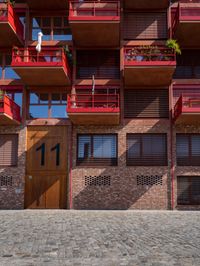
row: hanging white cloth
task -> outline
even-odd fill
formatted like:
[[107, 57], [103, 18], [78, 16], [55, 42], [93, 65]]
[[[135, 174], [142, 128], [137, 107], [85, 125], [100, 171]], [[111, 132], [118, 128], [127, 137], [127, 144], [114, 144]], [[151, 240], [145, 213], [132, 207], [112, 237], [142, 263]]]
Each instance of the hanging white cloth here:
[[39, 52], [40, 54], [41, 50], [42, 40], [43, 33], [41, 32], [39, 32], [38, 35], [38, 43], [36, 47], [37, 52]]

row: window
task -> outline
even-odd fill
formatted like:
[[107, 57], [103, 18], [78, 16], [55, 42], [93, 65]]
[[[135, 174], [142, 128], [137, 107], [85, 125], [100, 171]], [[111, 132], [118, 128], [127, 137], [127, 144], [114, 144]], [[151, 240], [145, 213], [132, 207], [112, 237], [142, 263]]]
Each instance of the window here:
[[106, 135], [78, 135], [78, 143], [77, 148], [78, 146], [77, 155], [77, 165], [86, 165], [90, 166], [94, 165], [99, 166], [97, 165], [104, 166], [112, 166], [117, 165], [117, 135], [112, 135], [108, 134]]
[[167, 164], [167, 135], [165, 134], [127, 134], [127, 165], [130, 166], [166, 166]]
[[0, 167], [7, 166], [15, 166], [17, 165], [18, 151], [18, 135], [14, 135], [16, 134], [10, 135], [6, 134], [4, 135], [0, 135]]
[[200, 134], [177, 134], [176, 143], [176, 151], [177, 161], [177, 165], [182, 166], [200, 166]]
[[12, 57], [11, 53], [0, 53], [0, 79], [19, 79], [19, 77], [12, 68], [11, 65]]
[[200, 205], [200, 176], [181, 176], [177, 177], [177, 204], [180, 205]]
[[37, 118], [66, 118], [67, 116], [66, 112], [67, 102], [67, 93], [62, 92], [64, 93], [59, 92], [53, 93], [43, 92], [45, 93], [34, 92], [30, 92], [29, 114], [29, 119]]
[[124, 104], [125, 118], [168, 118], [169, 116], [169, 102], [168, 89], [145, 89], [139, 88], [141, 89], [131, 90], [125, 90], [124, 100]]
[[38, 38], [38, 33], [41, 32], [43, 33], [43, 40], [49, 41], [52, 40], [63, 40], [67, 41], [68, 40], [72, 40], [72, 37], [70, 29], [68, 22], [68, 18], [63, 16], [59, 16], [57, 17], [36, 17], [32, 18], [32, 40], [37, 40]]

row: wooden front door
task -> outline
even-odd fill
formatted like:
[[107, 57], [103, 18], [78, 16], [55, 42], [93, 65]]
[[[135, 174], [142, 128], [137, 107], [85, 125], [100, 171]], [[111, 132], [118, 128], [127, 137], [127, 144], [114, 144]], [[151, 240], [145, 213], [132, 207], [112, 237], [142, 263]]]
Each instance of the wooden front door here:
[[30, 126], [27, 131], [27, 154], [26, 169], [25, 192], [25, 208], [53, 209], [62, 208], [66, 208], [67, 194], [66, 196], [67, 187], [67, 160], [68, 142], [67, 144], [68, 134], [67, 127], [63, 126], [48, 126], [44, 127], [38, 126]]

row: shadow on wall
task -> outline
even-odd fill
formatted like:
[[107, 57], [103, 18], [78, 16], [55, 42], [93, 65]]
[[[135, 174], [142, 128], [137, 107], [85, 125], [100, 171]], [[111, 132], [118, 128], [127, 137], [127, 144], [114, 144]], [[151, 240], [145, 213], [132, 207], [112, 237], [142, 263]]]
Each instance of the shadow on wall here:
[[[75, 195], [73, 199], [73, 209], [102, 209], [109, 210], [146, 209], [171, 209], [171, 193], [170, 170], [170, 155], [169, 144], [168, 147], [168, 166], [126, 166], [126, 151], [123, 152], [118, 158], [118, 166], [100, 167], [92, 167], [76, 166], [74, 160], [73, 171], [73, 190]], [[93, 128], [78, 127], [76, 132], [85, 134], [94, 132], [99, 134], [112, 133], [119, 133], [118, 140], [119, 145], [126, 145], [125, 143], [126, 133], [131, 133], [131, 126], [129, 132], [123, 132], [123, 127], [109, 128], [98, 127], [98, 131]], [[158, 122], [148, 128], [150, 129], [144, 133], [168, 133], [168, 144], [169, 142], [169, 121], [165, 119], [162, 123]], [[141, 129], [133, 128], [134, 133], [141, 133]], [[128, 125], [129, 121], [127, 119], [125, 127]], [[162, 131], [161, 126], [164, 125], [165, 129]], [[122, 146], [118, 149], [126, 150]], [[76, 154], [75, 149], [73, 149], [74, 154]], [[120, 141], [123, 137], [123, 143]], [[76, 138], [74, 135], [74, 141]]]

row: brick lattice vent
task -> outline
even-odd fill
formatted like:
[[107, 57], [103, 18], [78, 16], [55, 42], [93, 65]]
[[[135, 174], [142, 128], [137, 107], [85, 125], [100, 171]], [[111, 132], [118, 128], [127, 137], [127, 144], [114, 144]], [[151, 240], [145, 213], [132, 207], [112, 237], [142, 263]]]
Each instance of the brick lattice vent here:
[[10, 187], [8, 186], [12, 187], [13, 183], [13, 177], [11, 176], [0, 176], [0, 187]]
[[158, 185], [162, 186], [163, 184], [162, 176], [154, 175], [148, 175], [150, 176], [142, 175], [138, 175], [137, 178], [137, 185], [140, 186], [149, 186]]
[[111, 176], [85, 176], [85, 186], [110, 186], [111, 184]]

